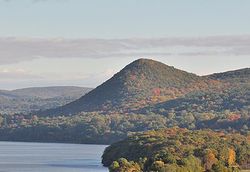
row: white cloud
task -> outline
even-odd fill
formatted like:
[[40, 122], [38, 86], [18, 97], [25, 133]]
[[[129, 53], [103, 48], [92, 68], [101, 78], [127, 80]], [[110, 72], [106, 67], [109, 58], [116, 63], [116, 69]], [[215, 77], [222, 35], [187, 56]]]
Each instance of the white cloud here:
[[244, 67], [249, 67], [250, 43], [250, 35], [243, 35], [241, 36], [220, 36], [196, 38], [169, 38], [147, 39], [72, 39], [55, 38], [53, 39], [29, 38], [0, 37], [0, 82], [1, 88], [17, 88], [33, 86], [64, 85], [73, 85], [94, 87], [106, 80], [121, 69], [127, 64], [138, 58], [145, 57], [161, 61], [169, 65], [191, 72], [202, 75], [217, 72], [236, 69]]
[[173, 38], [143, 39], [70, 39], [56, 38], [52, 39], [30, 38], [26, 38], [4, 37], [0, 38], [0, 64], [7, 64], [33, 60], [33, 59], [46, 58], [90, 58], [123, 57], [160, 56], [168, 56], [175, 55], [179, 56], [226, 55], [250, 55], [250, 35], [243, 35], [239, 36], [216, 36], [196, 38], [183, 38], [179, 37]]
[[43, 77], [36, 75], [34, 75], [30, 72], [20, 68], [15, 69], [1, 68], [0, 69], [0, 74], [1, 82], [9, 80], [16, 80], [14, 81], [21, 80], [25, 80], [36, 79], [40, 79]]

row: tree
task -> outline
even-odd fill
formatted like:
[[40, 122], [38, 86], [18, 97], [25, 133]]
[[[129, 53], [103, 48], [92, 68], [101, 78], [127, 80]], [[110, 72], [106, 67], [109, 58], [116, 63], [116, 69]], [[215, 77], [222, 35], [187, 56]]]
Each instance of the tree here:
[[124, 158], [120, 158], [120, 159], [117, 160], [119, 161], [114, 161], [110, 166], [109, 168], [110, 172], [141, 172], [141, 170], [139, 164], [132, 161], [128, 161], [128, 160]]
[[228, 161], [228, 166], [231, 166], [235, 164], [236, 156], [236, 154], [233, 148], [229, 148], [229, 152]]
[[215, 172], [228, 172], [228, 170], [225, 166], [221, 161], [218, 161], [217, 163], [212, 166], [212, 170]]
[[4, 121], [4, 119], [0, 113], [0, 126], [4, 125], [2, 124]]
[[214, 154], [211, 150], [207, 149], [209, 150], [206, 150], [204, 157], [204, 166], [206, 170], [211, 170], [212, 166], [218, 161]]
[[110, 165], [109, 170], [110, 172], [114, 172], [118, 169], [119, 169], [120, 166], [118, 162], [116, 161], [112, 161], [114, 162]]

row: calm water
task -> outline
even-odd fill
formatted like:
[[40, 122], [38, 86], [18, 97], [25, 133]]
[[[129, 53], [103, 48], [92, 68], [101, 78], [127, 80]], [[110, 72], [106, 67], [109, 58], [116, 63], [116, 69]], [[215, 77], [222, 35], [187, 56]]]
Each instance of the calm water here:
[[45, 143], [33, 143], [11, 142], [0, 142], [0, 172], [107, 172], [108, 170], [101, 165], [101, 156], [106, 146], [101, 145], [69, 144]]

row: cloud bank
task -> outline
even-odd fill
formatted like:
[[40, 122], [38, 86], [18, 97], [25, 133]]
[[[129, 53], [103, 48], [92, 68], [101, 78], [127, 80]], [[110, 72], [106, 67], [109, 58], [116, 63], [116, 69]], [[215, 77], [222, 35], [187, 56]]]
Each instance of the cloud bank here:
[[8, 64], [32, 60], [40, 58], [87, 58], [128, 57], [133, 57], [172, 56], [196, 56], [219, 55], [250, 55], [250, 35], [243, 35], [241, 36], [219, 36], [195, 38], [169, 38], [147, 39], [141, 39], [137, 38], [131, 39], [70, 39], [56, 38], [52, 39], [32, 38], [26, 38], [4, 37], [0, 38], [0, 64]]

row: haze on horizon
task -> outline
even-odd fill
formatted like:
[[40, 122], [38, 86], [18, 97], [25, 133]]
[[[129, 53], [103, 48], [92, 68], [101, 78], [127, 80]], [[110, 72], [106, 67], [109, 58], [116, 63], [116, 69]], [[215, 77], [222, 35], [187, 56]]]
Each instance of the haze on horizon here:
[[232, 0], [211, 1], [191, 0], [187, 2], [166, 0], [153, 1], [149, 0], [108, 0], [104, 1], [92, 0], [0, 0], [0, 89], [11, 89], [38, 86], [69, 85], [91, 87], [95, 87], [110, 77], [132, 61], [139, 58], [151, 58], [180, 69], [201, 75], [243, 68], [250, 67], [250, 21], [250, 1], [246, 0], [239, 2]]

